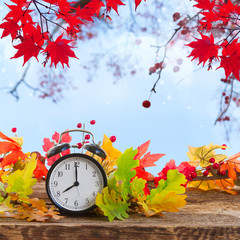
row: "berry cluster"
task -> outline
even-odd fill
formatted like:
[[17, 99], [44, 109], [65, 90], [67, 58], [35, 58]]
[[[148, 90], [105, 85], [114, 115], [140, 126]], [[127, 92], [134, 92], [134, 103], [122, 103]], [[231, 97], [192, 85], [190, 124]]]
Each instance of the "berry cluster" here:
[[[89, 143], [90, 142], [85, 140], [88, 140], [92, 137], [88, 134], [86, 134], [85, 133], [83, 142], [77, 143], [79, 149], [83, 148], [82, 147], [85, 143]], [[85, 124], [79, 123], [77, 124], [77, 128], [83, 128], [84, 131], [85, 128]], [[115, 142], [116, 141], [116, 137], [115, 136], [111, 136], [110, 138], [111, 142]], [[95, 120], [91, 120], [89, 123], [92, 125], [95, 125], [96, 123], [96, 121]]]
[[155, 65], [154, 66], [149, 68], [149, 75], [153, 74], [154, 73], [158, 70], [162, 69], [166, 67], [166, 64], [163, 62], [158, 62], [160, 63], [155, 63]]
[[222, 170], [221, 172], [220, 168], [223, 163], [221, 160], [219, 163], [215, 162], [215, 157], [214, 159], [213, 157], [209, 159], [209, 162], [211, 164], [207, 166], [205, 171], [203, 171], [203, 176], [208, 176], [210, 172], [213, 175], [220, 175], [224, 176], [226, 175], [226, 171]]

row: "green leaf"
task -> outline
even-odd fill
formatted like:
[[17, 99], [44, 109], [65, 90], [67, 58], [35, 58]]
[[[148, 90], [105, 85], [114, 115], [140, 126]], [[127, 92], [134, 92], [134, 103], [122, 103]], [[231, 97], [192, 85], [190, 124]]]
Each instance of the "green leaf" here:
[[143, 189], [145, 188], [146, 180], [145, 180], [141, 178], [136, 178], [138, 177], [134, 178], [132, 182], [131, 181], [130, 186], [132, 193], [132, 195], [137, 198], [140, 195], [144, 195], [144, 193]]
[[33, 178], [33, 171], [34, 171], [36, 167], [37, 161], [33, 156], [25, 166], [23, 170], [18, 170], [12, 173], [13, 174], [6, 175], [2, 177], [3, 181], [7, 183], [8, 187], [6, 188], [6, 192], [9, 193], [15, 193], [19, 196], [25, 198], [33, 192], [31, 188], [32, 186], [36, 184], [37, 180], [38, 179]]
[[166, 181], [162, 179], [159, 182], [159, 184], [157, 188], [151, 190], [150, 195], [148, 195], [147, 200], [148, 200], [154, 197], [155, 195], [156, 194], [160, 192], [163, 196], [167, 195], [170, 192], [174, 192], [177, 194], [181, 194], [185, 193], [185, 187], [181, 186], [181, 185], [186, 183], [187, 180], [183, 174], [179, 173], [179, 171], [175, 169], [176, 170], [169, 170], [167, 174], [167, 179]]
[[136, 155], [138, 150], [133, 150], [133, 148], [128, 148], [122, 155], [121, 154], [117, 160], [117, 169], [114, 174], [116, 180], [121, 182], [121, 193], [124, 200], [127, 201], [128, 197], [128, 194], [131, 193], [130, 185], [131, 179], [136, 175], [136, 171], [132, 169], [138, 166], [139, 166], [139, 160], [134, 160], [135, 155]]
[[6, 193], [4, 184], [0, 181], [0, 191], [4, 192], [5, 193]]
[[102, 212], [103, 210], [104, 215], [108, 217], [109, 221], [113, 221], [115, 217], [121, 220], [124, 220], [124, 218], [128, 218], [129, 216], [126, 211], [128, 211], [128, 203], [123, 201], [121, 198], [117, 196], [115, 191], [110, 189], [107, 187], [105, 187], [102, 192], [103, 193], [98, 193], [97, 197], [96, 198], [96, 205], [101, 208]]

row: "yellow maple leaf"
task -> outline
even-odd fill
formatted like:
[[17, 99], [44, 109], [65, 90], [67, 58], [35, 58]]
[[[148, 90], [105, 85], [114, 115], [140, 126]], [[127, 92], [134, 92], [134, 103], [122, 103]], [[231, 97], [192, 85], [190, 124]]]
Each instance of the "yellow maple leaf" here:
[[180, 208], [186, 205], [186, 201], [185, 200], [187, 196], [188, 195], [178, 195], [177, 193], [173, 192], [169, 192], [169, 193], [165, 195], [160, 193], [156, 193], [155, 196], [146, 202], [148, 206], [149, 209], [155, 212], [155, 214], [158, 214], [164, 211], [175, 212], [180, 210], [177, 208]]
[[116, 161], [121, 154], [122, 156], [122, 152], [117, 149], [113, 147], [113, 144], [111, 140], [104, 134], [103, 141], [101, 148], [105, 151], [107, 156], [105, 160], [103, 160], [99, 157], [95, 155], [94, 158], [102, 165], [104, 169], [108, 176], [114, 169], [115, 169], [117, 165]]
[[224, 160], [228, 157], [226, 155], [222, 154], [215, 154], [217, 153], [213, 150], [220, 149], [224, 148], [223, 147], [222, 145], [213, 145], [213, 143], [210, 144], [205, 146], [199, 147], [193, 147], [189, 146], [189, 152], [187, 152], [187, 154], [189, 158], [190, 159], [189, 164], [196, 167], [198, 166], [205, 167], [209, 165], [210, 165], [209, 159], [212, 158], [214, 158], [216, 163]]

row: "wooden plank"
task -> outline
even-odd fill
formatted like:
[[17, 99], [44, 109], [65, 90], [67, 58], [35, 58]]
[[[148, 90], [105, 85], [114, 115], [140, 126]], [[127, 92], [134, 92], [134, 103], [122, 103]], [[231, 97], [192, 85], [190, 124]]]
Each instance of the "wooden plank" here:
[[[0, 239], [9, 240], [48, 239], [75, 239], [88, 239], [92, 240], [99, 239], [107, 240], [114, 239], [129, 239], [138, 239], [142, 240], [149, 239], [167, 240], [174, 239], [224, 239], [240, 239], [240, 194], [235, 196], [216, 191], [211, 191], [205, 192], [195, 189], [188, 189], [187, 205], [176, 213], [165, 213], [165, 217], [156, 216], [149, 218], [132, 213], [129, 218], [124, 221], [117, 220], [110, 222], [104, 217], [99, 217], [92, 214], [74, 217], [66, 217], [58, 221], [54, 220], [46, 223], [28, 222], [19, 220], [7, 219], [0, 219]], [[45, 199], [49, 205], [50, 203], [46, 194], [44, 183], [36, 185], [33, 196]]]

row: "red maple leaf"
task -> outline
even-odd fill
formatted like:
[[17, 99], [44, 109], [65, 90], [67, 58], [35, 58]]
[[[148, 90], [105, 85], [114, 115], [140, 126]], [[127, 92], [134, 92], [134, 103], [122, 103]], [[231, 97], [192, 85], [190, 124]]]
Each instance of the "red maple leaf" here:
[[38, 158], [37, 160], [37, 164], [35, 169], [33, 173], [36, 179], [40, 182], [43, 178], [44, 176], [45, 180], [48, 172], [48, 171], [45, 165], [46, 164], [43, 164]]
[[[138, 7], [142, 0], [135, 0], [135, 12], [137, 8]], [[147, 0], [145, 0], [145, 1], [146, 1]]]
[[193, 57], [192, 61], [193, 60], [197, 58], [199, 59], [199, 61], [198, 65], [203, 62], [203, 67], [205, 64], [205, 62], [209, 60], [211, 62], [213, 59], [218, 57], [218, 49], [220, 48], [219, 46], [214, 44], [214, 38], [212, 34], [209, 37], [200, 33], [202, 39], [200, 39], [194, 38], [198, 41], [194, 41], [187, 45], [188, 46], [194, 49], [192, 50], [191, 54], [188, 57], [192, 56]]
[[23, 160], [27, 157], [22, 151], [22, 149], [20, 145], [12, 139], [8, 137], [1, 132], [0, 133], [0, 138], [6, 141], [0, 141], [0, 156], [1, 154], [5, 154], [5, 155], [0, 165], [1, 167], [2, 168], [18, 161], [19, 157], [23, 159]]
[[10, 9], [9, 13], [5, 16], [5, 19], [10, 19], [17, 23], [21, 20], [22, 23], [31, 22], [32, 22], [32, 19], [29, 13], [33, 11], [34, 10], [25, 10], [21, 9], [26, 5], [21, 3], [17, 5], [10, 5], [6, 4]]
[[126, 5], [120, 1], [122, 0], [107, 0], [106, 2], [107, 12], [111, 11], [111, 9], [114, 9], [118, 15], [118, 9], [117, 9], [119, 5]]
[[194, 7], [199, 8], [205, 10], [212, 10], [215, 5], [215, 1], [205, 0], [194, 0], [198, 3], [194, 5]]
[[220, 56], [221, 60], [220, 65], [218, 68], [224, 68], [226, 78], [228, 78], [231, 73], [236, 77], [236, 79], [240, 80], [239, 76], [240, 66], [240, 54], [239, 50], [240, 46], [240, 43], [238, 43], [238, 39], [236, 39], [231, 43], [227, 43], [229, 42], [225, 41], [223, 47], [222, 56]]
[[148, 181], [150, 181], [154, 179], [153, 175], [145, 170], [146, 167], [156, 166], [155, 162], [159, 160], [161, 157], [165, 155], [166, 154], [150, 154], [150, 152], [146, 153], [148, 149], [150, 142], [150, 140], [138, 147], [138, 152], [134, 158], [135, 160], [138, 159], [139, 161], [139, 166], [133, 169], [137, 170], [136, 171], [136, 175], [138, 178], [142, 178]]
[[71, 49], [72, 47], [67, 44], [73, 40], [70, 40], [62, 39], [63, 34], [57, 38], [55, 42], [49, 41], [48, 40], [48, 44], [46, 48], [43, 52], [47, 53], [47, 58], [51, 58], [51, 67], [54, 62], [55, 67], [60, 61], [63, 67], [65, 63], [69, 68], [68, 61], [69, 63], [69, 57], [76, 58], [78, 59], [75, 54]]
[[15, 58], [19, 58], [19, 57], [23, 56], [24, 60], [23, 65], [32, 57], [35, 57], [38, 61], [38, 57], [37, 59], [39, 53], [42, 48], [36, 44], [34, 43], [36, 42], [29, 38], [25, 38], [23, 41], [23, 42], [16, 46], [13, 47], [18, 50], [17, 52], [11, 59]]
[[18, 31], [20, 28], [18, 24], [12, 20], [10, 19], [6, 19], [6, 22], [2, 23], [0, 26], [0, 28], [4, 29], [2, 34], [1, 38], [8, 36], [10, 33], [13, 40], [16, 36]]
[[[54, 142], [50, 141], [50, 139], [49, 138], [45, 138], [43, 139], [44, 145], [42, 147], [44, 152], [48, 152], [48, 150], [54, 146]], [[60, 155], [56, 155], [47, 159], [47, 163], [50, 166], [58, 159], [60, 158]], [[65, 142], [69, 143], [71, 141], [71, 137], [68, 132], [62, 136], [62, 141], [60, 142]], [[52, 135], [52, 140], [54, 140], [57, 144], [59, 141], [60, 134], [56, 132]], [[69, 154], [70, 154], [70, 149], [68, 149], [62, 152], [61, 153], [62, 156]], [[44, 156], [47, 158], [47, 154]]]

